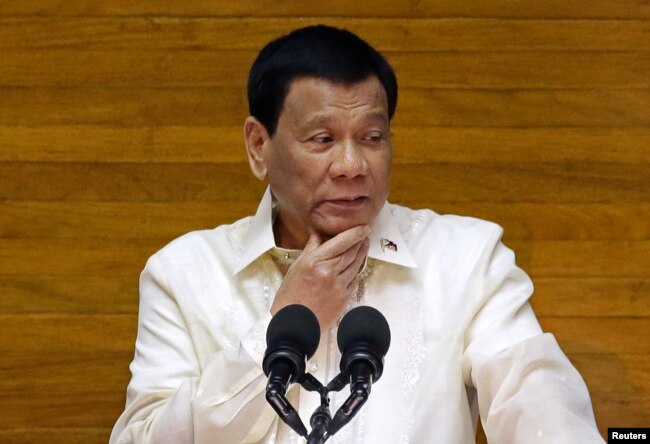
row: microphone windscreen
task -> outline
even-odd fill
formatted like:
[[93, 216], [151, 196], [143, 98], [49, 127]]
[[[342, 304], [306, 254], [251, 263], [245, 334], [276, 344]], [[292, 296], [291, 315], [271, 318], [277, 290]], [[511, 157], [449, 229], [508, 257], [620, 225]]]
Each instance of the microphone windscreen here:
[[361, 306], [353, 309], [344, 316], [338, 327], [337, 340], [339, 349], [342, 353], [350, 346], [359, 342], [365, 342], [370, 344], [380, 353], [382, 357], [386, 354], [390, 345], [391, 338], [390, 329], [387, 321], [383, 315], [377, 310], [368, 306]]
[[314, 354], [320, 341], [320, 326], [317, 318], [313, 312], [308, 308], [299, 304], [295, 304], [284, 307], [274, 315], [269, 324], [266, 335], [267, 348], [280, 341], [285, 341], [292, 342], [298, 346], [308, 359]]

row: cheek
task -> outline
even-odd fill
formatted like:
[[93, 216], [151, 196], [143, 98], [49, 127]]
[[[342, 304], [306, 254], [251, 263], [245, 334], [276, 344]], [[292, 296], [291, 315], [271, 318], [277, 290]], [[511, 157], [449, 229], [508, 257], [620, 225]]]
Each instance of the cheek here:
[[308, 167], [309, 163], [305, 161], [287, 156], [274, 160], [271, 165], [272, 175], [276, 182], [280, 183], [285, 188], [290, 188], [298, 186], [303, 181], [307, 179]]
[[274, 160], [274, 166], [276, 169], [277, 180], [289, 182], [284, 187], [299, 187], [303, 188], [306, 186], [314, 187], [322, 181], [327, 172], [327, 161], [322, 157], [293, 151], [288, 153], [280, 158]]
[[390, 152], [386, 153], [383, 153], [373, 160], [371, 164], [371, 169], [372, 169], [374, 178], [378, 187], [381, 188], [387, 188], [390, 181], [390, 177], [392, 169], [392, 158]]
[[269, 165], [269, 169], [268, 180], [276, 195], [279, 201], [284, 201], [285, 207], [297, 208], [307, 204], [309, 199], [305, 198], [310, 195], [312, 191], [318, 187], [319, 182], [313, 174], [314, 166], [311, 159], [302, 158], [288, 153], [286, 155], [273, 157]]

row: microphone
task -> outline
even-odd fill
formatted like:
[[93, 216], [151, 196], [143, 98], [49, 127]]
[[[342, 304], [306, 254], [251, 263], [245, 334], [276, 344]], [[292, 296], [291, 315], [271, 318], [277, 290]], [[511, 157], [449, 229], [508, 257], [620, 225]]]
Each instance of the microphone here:
[[299, 381], [305, 373], [305, 361], [313, 356], [318, 346], [320, 339], [320, 328], [318, 320], [312, 311], [303, 305], [295, 304], [284, 307], [276, 313], [269, 323], [266, 335], [267, 348], [262, 364], [264, 374], [269, 377], [266, 389], [266, 399], [282, 420], [301, 436], [308, 437], [307, 431], [298, 414], [288, 401], [285, 396], [289, 384]]
[[328, 437], [333, 435], [351, 420], [365, 403], [370, 393], [372, 384], [380, 378], [383, 372], [384, 357], [390, 345], [391, 338], [389, 325], [384, 316], [377, 310], [368, 306], [362, 306], [353, 309], [344, 316], [339, 326], [337, 336], [338, 347], [342, 354], [340, 368], [343, 379], [350, 384], [351, 394], [328, 425], [327, 432]]

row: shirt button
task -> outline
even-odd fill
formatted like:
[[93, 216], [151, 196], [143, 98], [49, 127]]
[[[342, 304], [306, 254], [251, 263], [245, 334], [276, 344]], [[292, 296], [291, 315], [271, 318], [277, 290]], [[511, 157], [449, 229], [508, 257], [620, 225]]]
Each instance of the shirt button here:
[[313, 373], [317, 371], [318, 371], [318, 365], [316, 362], [312, 361], [309, 362], [308, 371], [309, 373]]

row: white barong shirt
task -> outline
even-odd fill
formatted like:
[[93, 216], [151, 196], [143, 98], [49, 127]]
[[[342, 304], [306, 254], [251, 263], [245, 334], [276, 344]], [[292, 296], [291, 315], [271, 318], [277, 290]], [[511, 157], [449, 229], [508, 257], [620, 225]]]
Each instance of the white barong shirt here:
[[[348, 308], [363, 304], [377, 308], [387, 319], [393, 336], [381, 378], [373, 384], [371, 395], [357, 416], [327, 442], [334, 444], [473, 444], [479, 414], [489, 442], [499, 444], [567, 443], [604, 443], [596, 428], [587, 387], [551, 334], [543, 333], [528, 302], [534, 288], [529, 278], [515, 263], [513, 252], [501, 243], [502, 228], [482, 220], [411, 209], [386, 203], [371, 229], [368, 259]], [[300, 252], [276, 248], [273, 233], [273, 198], [268, 188], [255, 216], [209, 230], [192, 232], [170, 243], [149, 259], [141, 276], [138, 333], [125, 410], [111, 433], [110, 444], [301, 443], [305, 441], [280, 421], [263, 396], [266, 382], [261, 366], [272, 301], [282, 279], [282, 260], [287, 266]], [[338, 374], [340, 358], [335, 327], [322, 335], [319, 347], [306, 369], [325, 385]], [[317, 393], [307, 392], [295, 383], [286, 394], [309, 430], [309, 418], [321, 401]], [[350, 389], [330, 394], [332, 415], [347, 398]]]

